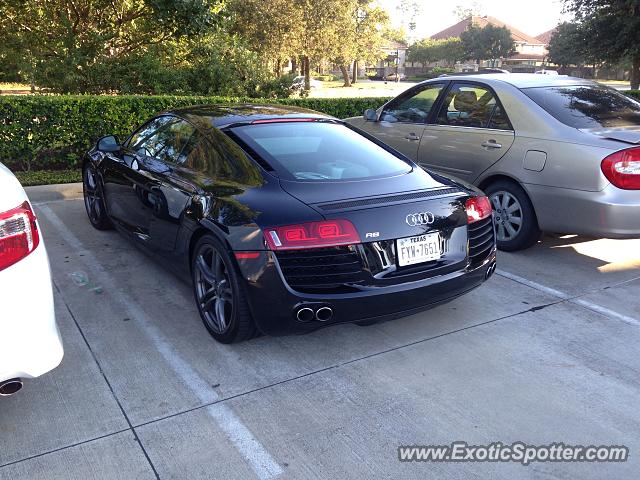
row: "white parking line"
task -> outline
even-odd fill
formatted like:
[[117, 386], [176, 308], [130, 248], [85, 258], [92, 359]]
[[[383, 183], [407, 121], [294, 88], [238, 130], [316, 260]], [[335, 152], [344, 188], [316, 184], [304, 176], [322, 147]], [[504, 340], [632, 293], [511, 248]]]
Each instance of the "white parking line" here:
[[640, 321], [632, 317], [625, 315], [619, 313], [607, 308], [583, 299], [579, 298], [575, 298], [570, 300], [570, 302], [579, 305], [613, 319], [617, 319], [631, 325], [640, 326]]
[[632, 317], [618, 313], [610, 309], [578, 297], [573, 297], [563, 292], [532, 281], [511, 273], [499, 269], [495, 271], [499, 275], [540, 291], [596, 312], [609, 318], [619, 320], [634, 326], [640, 326], [640, 321]]
[[567, 300], [570, 296], [560, 291], [526, 279], [524, 278], [499, 269], [495, 271], [499, 275], [530, 287], [535, 289], [549, 294], [556, 297]]
[[[166, 362], [183, 382], [202, 403], [210, 403], [221, 399], [211, 387], [179, 354], [157, 328], [149, 316], [126, 293], [121, 291], [111, 276], [101, 265], [91, 251], [87, 250], [79, 239], [68, 229], [57, 215], [46, 205], [38, 205], [40, 210], [56, 229], [65, 242], [72, 248], [83, 253], [83, 262], [98, 275], [102, 284], [119, 302], [121, 306], [147, 336]], [[230, 407], [221, 402], [207, 407], [207, 411], [261, 480], [274, 478], [284, 472], [280, 466], [236, 415]]]
[[39, 202], [31, 202], [32, 205], [35, 206], [39, 207], [44, 205], [48, 205], [62, 203], [70, 201], [74, 201], [83, 200], [83, 197], [75, 197], [71, 198], [68, 198], [52, 200], [47, 200]]

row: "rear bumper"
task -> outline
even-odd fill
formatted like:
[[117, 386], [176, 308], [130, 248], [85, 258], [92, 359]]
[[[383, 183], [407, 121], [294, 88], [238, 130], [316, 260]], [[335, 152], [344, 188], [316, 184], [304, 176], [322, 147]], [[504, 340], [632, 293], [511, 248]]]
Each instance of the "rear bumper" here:
[[48, 259], [44, 244], [42, 242], [28, 257], [0, 272], [0, 294], [2, 299], [3, 311], [0, 317], [0, 338], [2, 342], [0, 349], [0, 381], [15, 378], [30, 378], [37, 377], [51, 370], [60, 364], [63, 356], [63, 347], [55, 319], [52, 287]]
[[537, 215], [540, 228], [545, 231], [586, 235], [611, 238], [635, 238], [640, 237], [640, 190], [623, 190], [610, 185], [598, 192], [590, 192], [527, 184], [525, 187], [532, 201]]
[[[476, 268], [462, 270], [422, 280], [353, 293], [329, 294], [320, 295], [299, 293], [290, 289], [283, 279], [271, 253], [264, 252], [265, 262], [241, 261], [240, 268], [243, 276], [246, 280], [245, 287], [252, 315], [258, 327], [263, 333], [271, 335], [282, 335], [294, 333], [305, 333], [333, 324], [398, 318], [425, 310], [438, 304], [449, 301], [481, 285], [486, 279], [488, 270], [495, 262], [496, 254], [494, 248], [491, 254]], [[295, 317], [296, 309], [308, 304], [313, 307], [330, 306], [333, 311], [333, 317], [330, 321], [322, 322], [318, 321], [300, 322]]]

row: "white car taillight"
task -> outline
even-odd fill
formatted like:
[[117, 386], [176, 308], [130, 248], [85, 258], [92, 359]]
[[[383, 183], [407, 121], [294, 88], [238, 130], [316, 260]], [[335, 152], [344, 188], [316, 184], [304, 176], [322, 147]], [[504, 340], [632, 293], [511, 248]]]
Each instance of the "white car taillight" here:
[[37, 228], [36, 219], [29, 203], [25, 201], [24, 203], [17, 207], [8, 211], [0, 213], [0, 271], [16, 263], [31, 253], [39, 245], [39, 234]]

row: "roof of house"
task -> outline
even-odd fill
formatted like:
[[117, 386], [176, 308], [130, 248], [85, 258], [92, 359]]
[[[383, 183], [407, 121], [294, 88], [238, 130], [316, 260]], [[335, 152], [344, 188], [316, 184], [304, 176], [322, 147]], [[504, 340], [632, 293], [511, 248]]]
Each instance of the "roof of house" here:
[[452, 37], [458, 37], [472, 25], [483, 28], [489, 24], [498, 27], [506, 27], [510, 32], [515, 42], [523, 42], [529, 44], [538, 45], [544, 43], [537, 39], [520, 31], [509, 25], [491, 16], [471, 16], [431, 36], [431, 40], [444, 39]]
[[545, 43], [543, 44], [548, 45], [550, 41], [551, 37], [552, 37], [556, 30], [555, 26], [554, 28], [543, 33], [535, 37], [540, 43]]
[[385, 40], [382, 46], [383, 49], [394, 50], [404, 50], [408, 49], [408, 48], [407, 44], [393, 40]]

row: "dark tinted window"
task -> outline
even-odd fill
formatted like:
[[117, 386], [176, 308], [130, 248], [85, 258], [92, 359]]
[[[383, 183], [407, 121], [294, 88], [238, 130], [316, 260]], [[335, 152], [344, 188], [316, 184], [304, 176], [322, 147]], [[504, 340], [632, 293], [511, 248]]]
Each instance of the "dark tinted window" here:
[[344, 125], [319, 122], [285, 122], [242, 126], [233, 129], [233, 133], [254, 151], [275, 168], [280, 175], [300, 180], [348, 180], [373, 178], [396, 175], [410, 171], [410, 165], [376, 144]]
[[220, 153], [206, 137], [196, 131], [191, 137], [181, 156], [185, 167], [204, 174], [213, 178], [231, 178], [234, 173], [232, 166]]
[[132, 135], [127, 142], [128, 147], [134, 150], [140, 150], [144, 149], [146, 144], [149, 144], [151, 150], [155, 149], [151, 145], [153, 142], [157, 132], [168, 123], [175, 120], [175, 118], [170, 116], [160, 116], [150, 121]]
[[418, 123], [426, 123], [430, 112], [433, 105], [437, 99], [443, 87], [442, 83], [441, 84], [429, 85], [419, 92], [400, 97], [387, 105], [382, 113], [381, 120], [391, 122]]
[[612, 89], [598, 86], [567, 86], [565, 87], [547, 87], [522, 89], [524, 93], [559, 121], [572, 127], [579, 128], [620, 127], [640, 125], [640, 103], [639, 103]]
[[510, 130], [512, 128], [505, 113], [490, 89], [474, 84], [454, 84], [445, 97], [437, 119], [438, 124], [443, 125]]
[[168, 163], [179, 164], [184, 162], [184, 157], [181, 153], [183, 149], [191, 137], [195, 130], [190, 124], [175, 117], [164, 116], [153, 120], [133, 135], [129, 143], [129, 147], [139, 154], [157, 159]]

